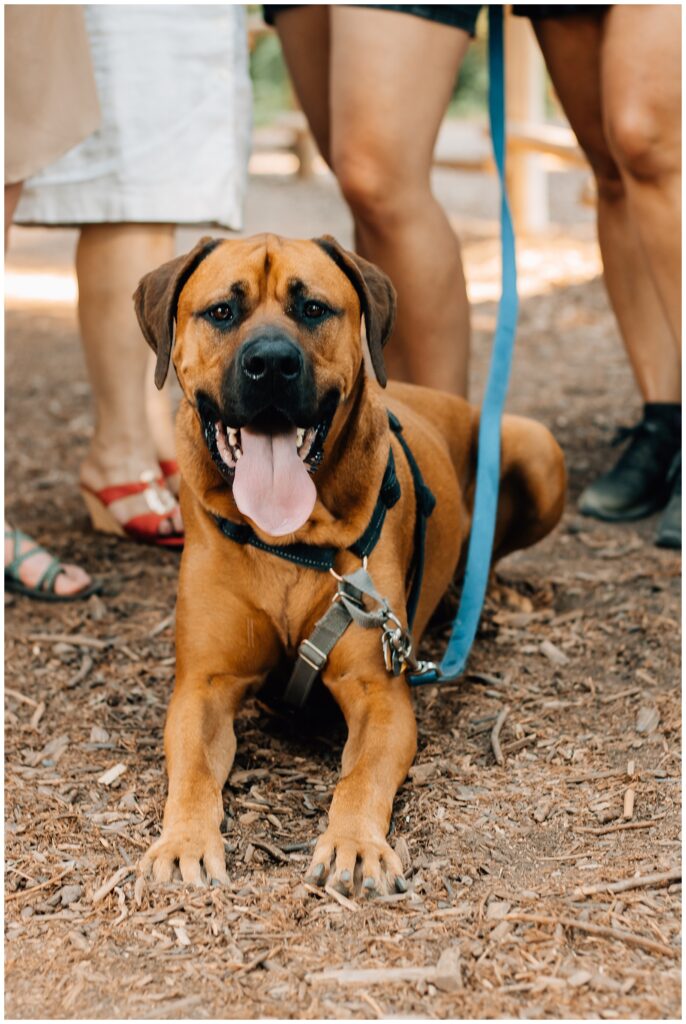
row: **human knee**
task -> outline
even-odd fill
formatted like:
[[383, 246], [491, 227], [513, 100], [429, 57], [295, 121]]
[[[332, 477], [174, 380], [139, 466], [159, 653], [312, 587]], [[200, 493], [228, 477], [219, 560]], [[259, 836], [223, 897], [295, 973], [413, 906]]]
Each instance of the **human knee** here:
[[619, 110], [608, 115], [606, 130], [609, 144], [613, 157], [624, 173], [634, 178], [648, 179], [657, 177], [678, 166], [679, 140], [674, 138], [674, 131], [665, 128], [670, 121], [649, 103], [630, 97], [625, 97]]
[[598, 199], [607, 203], [617, 203], [625, 198], [625, 189], [620, 170], [616, 163], [608, 153], [592, 162], [598, 195]]
[[400, 220], [406, 218], [413, 204], [413, 196], [417, 189], [409, 182], [398, 175], [397, 168], [384, 158], [357, 152], [349, 148], [333, 153], [333, 168], [342, 192], [356, 219], [371, 227], [382, 230], [395, 224]]

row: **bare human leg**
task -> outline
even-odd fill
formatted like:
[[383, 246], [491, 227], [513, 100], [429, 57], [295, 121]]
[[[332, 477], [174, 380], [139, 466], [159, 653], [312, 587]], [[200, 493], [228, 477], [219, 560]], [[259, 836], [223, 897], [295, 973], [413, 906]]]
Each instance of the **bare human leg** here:
[[633, 370], [644, 400], [648, 402], [678, 402], [680, 398], [680, 375], [673, 334], [655, 285], [648, 260], [629, 206], [625, 180], [613, 156], [605, 133], [601, 76], [601, 62], [603, 51], [603, 23], [596, 17], [567, 17], [537, 21], [535, 27], [552, 80], [564, 110], [594, 172], [598, 195], [598, 235], [608, 293]]
[[607, 287], [630, 361], [645, 402], [643, 419], [632, 431], [631, 442], [616, 464], [581, 494], [578, 507], [586, 514], [611, 521], [643, 518], [666, 505], [655, 539], [660, 546], [680, 547], [681, 466], [680, 313], [680, 101], [679, 92], [680, 32], [678, 7], [630, 7], [631, 18], [616, 18], [614, 6], [601, 18], [588, 16], [537, 21], [537, 33], [559, 98], [595, 173], [598, 186], [598, 229]]
[[[398, 320], [386, 357], [390, 376], [465, 395], [467, 388], [469, 345], [469, 312], [459, 242], [445, 214], [430, 190], [430, 170], [436, 136], [470, 38], [466, 32], [405, 14], [346, 6], [311, 6], [285, 11], [278, 16], [277, 27], [298, 96], [322, 154], [335, 172], [354, 217], [357, 251], [389, 273], [398, 292]], [[419, 83], [415, 71], [430, 53], [432, 73]]]
[[[131, 297], [140, 278], [149, 269], [173, 257], [173, 225], [97, 224], [82, 227], [77, 252], [76, 265], [79, 288], [79, 317], [86, 360], [96, 406], [96, 425], [94, 438], [81, 470], [82, 483], [93, 491], [139, 481], [144, 476], [159, 477], [158, 453], [150, 433], [146, 407], [146, 378], [149, 354], [136, 320]], [[169, 491], [163, 487], [161, 494], [159, 535], [181, 532], [182, 527], [180, 512]], [[140, 494], [134, 494], [111, 505], [113, 515], [122, 522], [149, 511]]]
[[[5, 520], [5, 538], [4, 561], [6, 576], [6, 587], [8, 577], [12, 576], [17, 582], [30, 589], [35, 589], [38, 594], [46, 573], [55, 563], [53, 556], [25, 534], [16, 532]], [[60, 563], [60, 570], [55, 577], [52, 585], [54, 593], [61, 597], [76, 595], [90, 586], [91, 578], [85, 571], [76, 565]], [[5, 251], [7, 250], [10, 226], [21, 194], [23, 182], [18, 182], [5, 185], [4, 195], [5, 209]]]
[[645, 252], [653, 283], [659, 295], [673, 335], [676, 358], [680, 361], [681, 315], [681, 11], [678, 5], [614, 5], [605, 18], [602, 57], [602, 88], [604, 117], [609, 145], [622, 173], [632, 216]]

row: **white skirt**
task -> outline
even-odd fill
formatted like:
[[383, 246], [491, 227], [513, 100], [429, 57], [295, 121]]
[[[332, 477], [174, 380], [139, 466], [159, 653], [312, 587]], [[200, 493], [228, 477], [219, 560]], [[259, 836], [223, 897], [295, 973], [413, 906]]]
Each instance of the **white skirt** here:
[[85, 5], [85, 15], [102, 117], [101, 128], [54, 163], [26, 182], [14, 221], [42, 225], [131, 222], [212, 224], [241, 229], [251, 130], [251, 90], [248, 67], [245, 9], [243, 5]]

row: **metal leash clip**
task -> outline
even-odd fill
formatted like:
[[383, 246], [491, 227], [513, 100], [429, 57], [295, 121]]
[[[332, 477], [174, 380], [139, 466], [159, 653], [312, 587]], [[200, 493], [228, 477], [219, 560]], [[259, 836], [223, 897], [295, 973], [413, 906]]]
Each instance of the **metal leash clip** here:
[[403, 628], [401, 622], [389, 609], [384, 616], [384, 626], [381, 638], [382, 648], [386, 670], [394, 676], [398, 676], [403, 673], [410, 662], [412, 654], [412, 642], [410, 634]]

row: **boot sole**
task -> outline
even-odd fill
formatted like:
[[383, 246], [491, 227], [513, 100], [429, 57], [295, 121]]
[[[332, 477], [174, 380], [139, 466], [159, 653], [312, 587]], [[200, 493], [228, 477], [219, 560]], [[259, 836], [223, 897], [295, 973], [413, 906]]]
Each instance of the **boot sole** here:
[[628, 522], [646, 518], [662, 510], [666, 506], [666, 501], [660, 505], [653, 502], [646, 504], [615, 512], [603, 510], [597, 507], [579, 504], [578, 509], [582, 515], [609, 522]]

